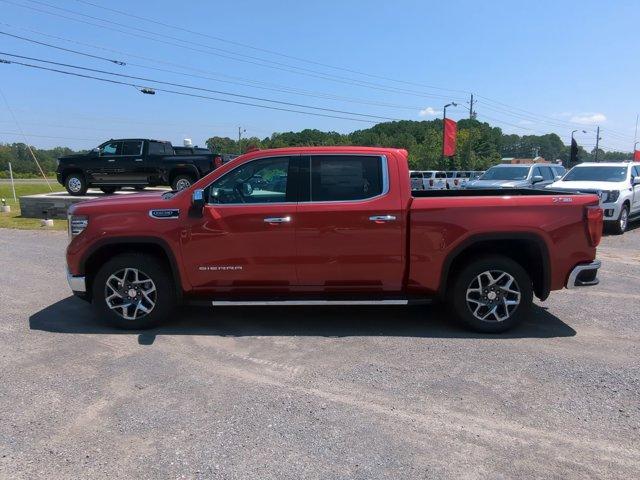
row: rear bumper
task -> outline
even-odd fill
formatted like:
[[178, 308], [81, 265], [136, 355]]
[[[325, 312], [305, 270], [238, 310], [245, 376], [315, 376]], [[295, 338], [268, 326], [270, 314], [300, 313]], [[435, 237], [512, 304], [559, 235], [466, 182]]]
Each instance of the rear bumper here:
[[598, 269], [602, 266], [600, 260], [594, 260], [592, 263], [578, 265], [571, 271], [565, 288], [572, 289], [584, 286], [593, 286], [599, 283], [597, 276]]

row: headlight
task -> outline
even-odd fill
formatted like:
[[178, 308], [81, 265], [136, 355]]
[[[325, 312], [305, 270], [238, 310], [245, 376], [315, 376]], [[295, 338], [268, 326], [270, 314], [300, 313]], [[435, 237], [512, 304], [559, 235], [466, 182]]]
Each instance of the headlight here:
[[69, 237], [72, 238], [80, 234], [88, 225], [88, 219], [86, 216], [70, 215], [68, 218], [68, 227]]
[[612, 203], [617, 201], [619, 197], [620, 193], [620, 191], [603, 191], [602, 194], [602, 199], [603, 203]]

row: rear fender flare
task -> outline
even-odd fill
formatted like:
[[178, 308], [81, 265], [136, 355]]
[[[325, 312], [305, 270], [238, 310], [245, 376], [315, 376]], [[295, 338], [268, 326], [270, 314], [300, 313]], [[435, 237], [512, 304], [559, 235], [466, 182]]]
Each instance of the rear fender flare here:
[[541, 285], [536, 289], [538, 298], [545, 300], [549, 295], [551, 288], [551, 263], [548, 245], [540, 235], [534, 233], [518, 232], [502, 232], [496, 233], [475, 234], [469, 237], [464, 240], [453, 249], [447, 256], [443, 264], [439, 290], [439, 297], [445, 298], [447, 291], [451, 267], [456, 258], [460, 256], [464, 251], [481, 242], [494, 241], [523, 240], [534, 243], [537, 247], [541, 257], [542, 265], [542, 272]]

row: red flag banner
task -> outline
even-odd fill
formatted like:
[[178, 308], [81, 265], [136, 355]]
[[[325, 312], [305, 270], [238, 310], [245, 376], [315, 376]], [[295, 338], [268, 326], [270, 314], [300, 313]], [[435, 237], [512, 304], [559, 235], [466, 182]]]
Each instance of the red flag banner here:
[[457, 126], [456, 122], [450, 119], [446, 118], [444, 120], [444, 135], [443, 156], [451, 156], [455, 155], [456, 149]]
[[634, 161], [640, 161], [640, 150], [634, 150]]

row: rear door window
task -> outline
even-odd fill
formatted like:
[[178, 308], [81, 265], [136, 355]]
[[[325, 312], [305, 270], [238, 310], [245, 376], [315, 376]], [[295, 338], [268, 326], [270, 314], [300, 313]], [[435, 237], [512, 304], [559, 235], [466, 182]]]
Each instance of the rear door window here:
[[383, 193], [383, 184], [382, 159], [378, 156], [311, 156], [311, 167], [310, 199], [317, 202], [326, 201], [338, 201], [361, 200], [377, 196]]
[[173, 153], [166, 143], [160, 142], [149, 142], [149, 150], [148, 155], [169, 155], [173, 154]]
[[127, 141], [123, 142], [123, 146], [122, 155], [130, 156], [134, 156], [141, 155], [143, 143], [142, 139], [137, 141]]
[[543, 167], [539, 167], [539, 169], [545, 181], [550, 181], [554, 179], [554, 176], [552, 170], [551, 172], [551, 168], [546, 166], [541, 166]]

